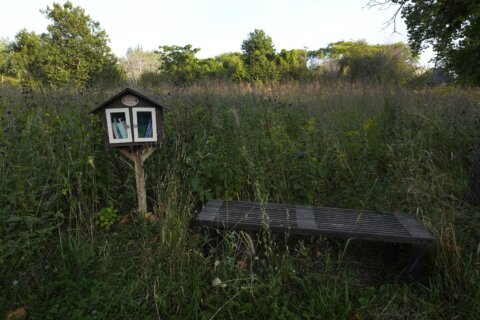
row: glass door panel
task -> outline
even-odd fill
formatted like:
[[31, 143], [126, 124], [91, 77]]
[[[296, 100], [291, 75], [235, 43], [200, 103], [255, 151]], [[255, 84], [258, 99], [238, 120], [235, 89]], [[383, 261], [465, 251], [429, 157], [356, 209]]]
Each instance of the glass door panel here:
[[155, 108], [135, 108], [131, 111], [133, 112], [134, 126], [134, 138], [136, 142], [142, 142], [157, 141], [156, 119], [155, 114]]
[[107, 124], [108, 130], [108, 134], [110, 143], [125, 143], [132, 142], [132, 137], [130, 119], [128, 108], [113, 108], [111, 109], [106, 109]]

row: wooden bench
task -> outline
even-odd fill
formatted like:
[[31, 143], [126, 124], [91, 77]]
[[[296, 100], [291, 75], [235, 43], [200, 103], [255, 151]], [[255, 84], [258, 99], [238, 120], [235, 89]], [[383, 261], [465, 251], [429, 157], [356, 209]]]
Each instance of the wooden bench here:
[[203, 227], [228, 230], [259, 231], [263, 228], [268, 227], [270, 231], [278, 233], [288, 232], [293, 235], [321, 235], [349, 239], [370, 240], [383, 242], [407, 244], [411, 246], [411, 251], [404, 274], [405, 278], [412, 279], [417, 278], [423, 266], [423, 257], [427, 247], [433, 242], [434, 237], [418, 224], [414, 219], [402, 214], [322, 207], [292, 205], [235, 201], [211, 200], [206, 203], [196, 219], [197, 224]]

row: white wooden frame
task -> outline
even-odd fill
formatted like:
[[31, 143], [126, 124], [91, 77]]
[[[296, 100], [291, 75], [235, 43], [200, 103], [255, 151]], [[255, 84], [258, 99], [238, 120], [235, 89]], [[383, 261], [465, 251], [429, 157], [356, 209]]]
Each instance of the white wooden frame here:
[[[114, 143], [129, 143], [133, 141], [132, 136], [131, 124], [130, 117], [129, 108], [112, 108], [110, 109], [106, 109], [105, 112], [108, 132], [109, 142], [113, 144]], [[126, 123], [127, 127], [126, 130], [128, 138], [119, 139], [116, 139], [113, 134], [112, 121], [112, 113], [124, 113], [125, 115]]]
[[[157, 140], [156, 114], [156, 110], [155, 108], [147, 107], [140, 107], [136, 108], [132, 108], [133, 120], [133, 127], [134, 141], [137, 142], [156, 142]], [[143, 138], [139, 137], [138, 130], [138, 122], [137, 113], [139, 112], [151, 112], [152, 118], [152, 137], [148, 138]]]

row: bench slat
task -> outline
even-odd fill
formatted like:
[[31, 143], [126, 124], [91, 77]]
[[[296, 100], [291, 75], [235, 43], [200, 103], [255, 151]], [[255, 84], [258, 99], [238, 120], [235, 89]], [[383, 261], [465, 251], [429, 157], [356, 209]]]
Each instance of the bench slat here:
[[305, 234], [331, 236], [345, 238], [352, 238], [388, 242], [418, 244], [427, 244], [433, 241], [433, 237], [421, 226], [414, 219], [402, 214], [378, 212], [336, 208], [300, 206], [277, 204], [262, 204], [254, 202], [234, 201], [210, 200], [203, 208], [196, 220], [200, 226], [231, 230], [260, 231], [263, 227], [268, 226], [272, 232], [289, 232], [293, 234]]

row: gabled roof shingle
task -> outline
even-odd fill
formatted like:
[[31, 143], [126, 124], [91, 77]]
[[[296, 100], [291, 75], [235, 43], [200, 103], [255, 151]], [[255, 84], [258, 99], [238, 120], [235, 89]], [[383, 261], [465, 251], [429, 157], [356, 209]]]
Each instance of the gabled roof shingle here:
[[100, 105], [98, 106], [89, 113], [91, 113], [95, 114], [106, 108], [108, 104], [109, 104], [116, 99], [124, 95], [129, 94], [133, 95], [139, 98], [149, 102], [155, 106], [156, 107], [161, 108], [166, 110], [170, 110], [170, 108], [156, 101], [133, 89], [127, 87], [127, 88], [118, 93], [107, 100]]

